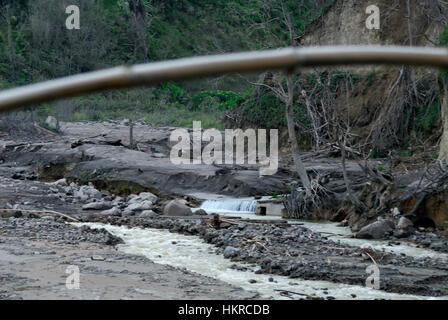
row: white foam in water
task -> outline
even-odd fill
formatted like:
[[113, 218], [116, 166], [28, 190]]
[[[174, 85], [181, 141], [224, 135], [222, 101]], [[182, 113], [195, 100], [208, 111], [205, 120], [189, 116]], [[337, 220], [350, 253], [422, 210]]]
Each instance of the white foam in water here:
[[201, 208], [209, 213], [254, 213], [256, 207], [258, 202], [256, 200], [234, 199], [228, 199], [224, 200], [207, 200], [202, 203]]
[[[121, 227], [94, 223], [73, 223], [78, 226], [86, 225], [95, 229], [103, 228], [123, 239], [124, 243], [117, 246], [118, 250], [128, 254], [135, 254], [145, 256], [157, 263], [169, 265], [176, 267], [181, 267], [205, 276], [211, 277], [242, 288], [246, 290], [258, 292], [262, 298], [289, 299], [279, 294], [276, 290], [285, 290], [318, 297], [326, 297], [331, 296], [337, 299], [353, 299], [352, 294], [356, 295], [356, 299], [435, 299], [431, 297], [395, 294], [367, 288], [361, 285], [355, 285], [339, 284], [326, 281], [314, 281], [286, 278], [288, 277], [253, 273], [256, 268], [239, 262], [238, 265], [249, 267], [251, 271], [240, 271], [230, 268], [234, 263], [220, 255], [215, 254], [215, 248], [211, 245], [207, 244], [197, 237], [171, 233], [167, 230], [147, 229]], [[296, 299], [303, 297], [299, 295], [292, 295]], [[249, 283], [249, 280], [256, 280], [256, 283]], [[441, 297], [437, 299], [448, 299], [448, 297]], [[272, 276], [274, 282], [268, 281]]]

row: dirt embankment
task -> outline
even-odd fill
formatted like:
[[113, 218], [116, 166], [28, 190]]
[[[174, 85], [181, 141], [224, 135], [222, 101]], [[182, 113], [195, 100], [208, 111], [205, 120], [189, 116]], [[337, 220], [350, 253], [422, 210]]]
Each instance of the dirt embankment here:
[[[407, 111], [422, 105], [426, 108], [431, 102], [432, 98], [424, 102], [421, 98], [425, 95], [438, 95], [439, 89], [438, 76], [440, 71], [427, 68], [419, 68], [411, 69], [400, 66], [388, 66], [377, 65], [373, 66], [339, 67], [334, 69], [322, 68], [318, 71], [346, 71], [356, 78], [357, 83], [348, 93], [342, 85], [333, 102], [335, 108], [341, 112], [348, 115], [353, 131], [361, 137], [365, 138], [370, 135], [374, 138], [375, 147], [386, 149], [396, 146], [397, 142], [406, 126]], [[410, 21], [406, 0], [382, 0], [374, 2], [367, 0], [336, 0], [330, 9], [310, 26], [301, 39], [300, 44], [304, 46], [327, 45], [401, 45], [426, 46], [433, 47], [439, 45], [439, 36], [444, 26], [438, 2], [433, 0], [417, 1], [410, 1]], [[369, 16], [365, 10], [371, 5], [376, 5], [380, 11], [380, 28], [371, 30], [366, 27], [366, 21]], [[419, 98], [411, 97], [415, 90], [420, 90]], [[416, 82], [415, 89], [411, 83]]]

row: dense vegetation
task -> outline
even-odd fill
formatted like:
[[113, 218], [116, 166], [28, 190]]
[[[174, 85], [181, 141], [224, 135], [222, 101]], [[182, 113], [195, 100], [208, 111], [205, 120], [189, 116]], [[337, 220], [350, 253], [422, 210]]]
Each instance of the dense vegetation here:
[[[123, 64], [131, 64], [198, 55], [282, 47], [291, 44], [289, 28], [285, 16], [289, 18], [295, 38], [298, 39], [307, 26], [321, 16], [333, 4], [332, 0], [90, 0], [0, 0], [0, 89]], [[276, 75], [267, 73], [261, 76], [230, 76], [177, 83], [165, 83], [157, 86], [107, 92], [40, 105], [26, 110], [14, 119], [29, 119], [43, 122], [47, 115], [56, 115], [58, 119], [69, 121], [121, 119], [126, 118], [141, 119], [155, 125], [191, 126], [193, 120], [201, 120], [204, 128], [242, 127], [285, 128], [284, 102], [270, 89], [252, 84], [256, 82], [269, 83]], [[334, 114], [341, 114], [336, 105], [341, 105], [342, 111], [349, 91], [353, 102], [360, 92], [378, 85], [382, 80], [373, 73], [358, 75], [337, 70], [329, 70], [294, 77], [301, 87], [312, 100], [311, 107], [298, 89], [295, 93], [295, 120], [304, 147], [319, 145], [314, 135], [318, 127], [320, 136], [327, 141], [333, 141], [340, 134], [323, 119], [310, 119], [310, 112], [322, 116], [325, 106], [334, 105]], [[383, 121], [384, 127], [379, 126], [377, 137], [373, 134], [373, 156], [384, 156], [390, 145], [398, 146], [404, 150], [412, 144], [436, 141], [440, 135], [440, 106], [438, 90], [432, 83], [419, 82], [416, 87], [420, 93], [415, 97], [407, 97], [405, 88], [410, 86], [404, 76], [398, 93], [390, 105], [400, 105], [403, 111], [391, 124]], [[66, 15], [65, 8], [71, 4], [79, 5], [81, 12], [81, 30], [67, 30], [65, 26]], [[447, 45], [448, 30], [440, 35], [440, 45]], [[374, 119], [362, 119], [361, 127], [368, 126]], [[389, 138], [385, 134], [390, 128], [394, 129]], [[380, 145], [387, 140], [388, 145]]]
[[[284, 11], [290, 16], [296, 34], [300, 34], [309, 23], [324, 12], [332, 1], [292, 0], [126, 0], [104, 0], [100, 1], [84, 0], [71, 1], [51, 0], [0, 0], [0, 87], [6, 88], [125, 63], [129, 64], [205, 54], [280, 47], [289, 45], [289, 34], [283, 20]], [[55, 114], [63, 120], [104, 120], [112, 118], [145, 118], [149, 123], [190, 126], [193, 119], [202, 120], [205, 127], [223, 127], [222, 118], [225, 112], [237, 106], [244, 105], [244, 112], [254, 116], [262, 123], [274, 126], [284, 122], [281, 104], [273, 94], [268, 94], [255, 104], [253, 97], [254, 87], [241, 77], [223, 77], [215, 79], [164, 84], [154, 88], [117, 91], [81, 97], [57, 103], [38, 106], [35, 116], [42, 117], [48, 114]], [[71, 4], [79, 5], [81, 12], [81, 30], [67, 30], [65, 26], [65, 7]], [[262, 110], [254, 110], [258, 105]]]

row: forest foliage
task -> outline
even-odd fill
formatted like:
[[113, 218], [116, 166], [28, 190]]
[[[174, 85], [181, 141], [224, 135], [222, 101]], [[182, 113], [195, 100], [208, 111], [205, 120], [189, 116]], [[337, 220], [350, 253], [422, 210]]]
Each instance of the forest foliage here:
[[[284, 18], [285, 11], [289, 17], [296, 37], [300, 38], [307, 26], [323, 15], [332, 4], [332, 0], [91, 0], [0, 0], [0, 88], [7, 88], [119, 65], [142, 63], [191, 56], [285, 47], [291, 44], [290, 34]], [[155, 125], [190, 126], [194, 120], [201, 120], [203, 128], [245, 127], [282, 128], [286, 126], [283, 102], [272, 91], [252, 84], [259, 81], [258, 75], [246, 77], [236, 75], [175, 83], [164, 83], [156, 86], [106, 92], [40, 105], [26, 111], [42, 121], [49, 114], [66, 121], [124, 119], [141, 119]], [[353, 91], [358, 87], [369, 88], [378, 80], [373, 72], [365, 76], [334, 70], [329, 73], [314, 73], [296, 79], [305, 92], [332, 101], [347, 90]], [[430, 103], [417, 103], [411, 108], [406, 108], [401, 139], [404, 144], [411, 144], [411, 140], [425, 140], [420, 135], [429, 136], [437, 129], [440, 110], [439, 99], [431, 99]], [[309, 145], [312, 139], [312, 124], [302, 94], [298, 91], [294, 100], [295, 121], [303, 142]], [[65, 8], [72, 4], [78, 5], [81, 12], [81, 30], [67, 30], [65, 26]], [[440, 45], [447, 45], [448, 30], [440, 35]], [[264, 82], [274, 75], [264, 74]]]
[[[155, 0], [0, 0], [0, 88], [7, 88], [123, 64], [134, 64], [190, 56], [273, 48], [287, 46], [289, 34], [282, 19], [282, 5], [289, 13], [298, 35], [332, 3], [328, 0], [313, 1], [309, 0]], [[57, 103], [38, 106], [37, 115], [55, 114], [65, 120], [104, 120], [116, 118], [144, 118], [154, 124], [181, 125], [186, 126], [193, 117], [203, 121], [205, 126], [223, 127], [221, 119], [225, 111], [243, 103], [249, 95], [252, 86], [245, 80], [237, 77], [222, 77], [213, 79], [164, 84], [155, 87], [109, 92], [76, 98]], [[65, 25], [65, 8], [71, 4], [79, 5], [81, 16], [81, 30], [66, 30]], [[281, 103], [277, 101], [270, 101], [273, 109]]]

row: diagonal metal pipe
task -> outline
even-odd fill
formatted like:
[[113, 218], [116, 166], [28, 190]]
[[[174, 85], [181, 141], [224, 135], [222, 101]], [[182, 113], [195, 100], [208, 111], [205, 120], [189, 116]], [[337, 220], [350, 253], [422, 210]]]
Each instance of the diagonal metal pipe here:
[[194, 57], [130, 66], [123, 66], [66, 77], [6, 90], [0, 92], [0, 112], [8, 111], [29, 105], [104, 90], [155, 84], [161, 82], [182, 80], [201, 77], [221, 75], [231, 73], [239, 73], [258, 72], [268, 70], [292, 70], [299, 67], [364, 64], [401, 64], [448, 68], [448, 49], [424, 47], [376, 46], [326, 46], [322, 47], [294, 47], [272, 50]]

